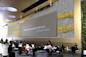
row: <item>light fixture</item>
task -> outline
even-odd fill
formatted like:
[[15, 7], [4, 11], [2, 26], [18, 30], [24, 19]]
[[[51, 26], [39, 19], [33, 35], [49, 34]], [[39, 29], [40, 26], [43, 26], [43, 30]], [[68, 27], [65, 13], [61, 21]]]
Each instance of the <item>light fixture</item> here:
[[0, 11], [6, 11], [13, 12], [17, 12], [18, 10], [16, 8], [12, 7], [0, 7]]
[[12, 12], [17, 12], [17, 9], [13, 7], [4, 7], [8, 9], [6, 10]]
[[9, 18], [16, 18], [16, 16], [12, 15], [9, 15], [5, 17]]

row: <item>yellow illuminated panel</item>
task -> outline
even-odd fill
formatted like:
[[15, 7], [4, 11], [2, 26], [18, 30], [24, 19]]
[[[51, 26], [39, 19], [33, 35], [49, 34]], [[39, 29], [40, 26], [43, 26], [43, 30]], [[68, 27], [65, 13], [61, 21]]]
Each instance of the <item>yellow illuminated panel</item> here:
[[9, 30], [19, 30], [19, 28], [9, 28]]
[[70, 13], [65, 13], [57, 14], [57, 19], [62, 19], [69, 18], [73, 18], [74, 14], [73, 12], [68, 12]]
[[67, 25], [63, 26], [58, 26], [57, 28], [57, 32], [61, 32], [60, 33], [72, 31], [74, 30], [74, 27], [71, 25]]

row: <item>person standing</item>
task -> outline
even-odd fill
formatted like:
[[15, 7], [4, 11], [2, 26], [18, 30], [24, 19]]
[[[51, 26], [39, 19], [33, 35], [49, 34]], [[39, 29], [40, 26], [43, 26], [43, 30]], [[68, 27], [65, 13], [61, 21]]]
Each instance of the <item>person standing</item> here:
[[8, 57], [8, 44], [4, 42], [2, 48], [3, 46], [3, 54], [2, 52], [3, 57]]
[[61, 52], [64, 52], [65, 48], [66, 47], [62, 44], [61, 48]]
[[21, 56], [22, 51], [21, 53], [22, 43], [21, 41], [18, 46], [19, 48], [19, 53]]
[[10, 46], [9, 44], [8, 51], [9, 57], [15, 57], [15, 53], [13, 52], [12, 41], [10, 41]]
[[0, 56], [2, 56], [3, 50], [2, 44], [0, 40]]

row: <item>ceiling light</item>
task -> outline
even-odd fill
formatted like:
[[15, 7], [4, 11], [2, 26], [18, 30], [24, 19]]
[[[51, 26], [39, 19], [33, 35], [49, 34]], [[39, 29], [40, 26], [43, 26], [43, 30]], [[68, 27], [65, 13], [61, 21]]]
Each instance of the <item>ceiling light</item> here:
[[13, 7], [6, 7], [8, 11], [13, 12], [17, 12], [17, 9]]
[[18, 11], [16, 8], [12, 7], [0, 7], [0, 11], [5, 11], [16, 12]]
[[10, 15], [8, 15], [7, 18], [16, 18], [16, 16]]

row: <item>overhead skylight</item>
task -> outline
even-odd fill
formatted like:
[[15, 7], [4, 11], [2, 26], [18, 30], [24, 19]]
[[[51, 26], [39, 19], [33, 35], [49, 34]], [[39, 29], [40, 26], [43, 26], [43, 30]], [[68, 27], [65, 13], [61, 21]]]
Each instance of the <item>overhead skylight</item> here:
[[0, 7], [0, 11], [6, 11], [13, 12], [17, 12], [18, 10], [16, 8], [12, 7]]

